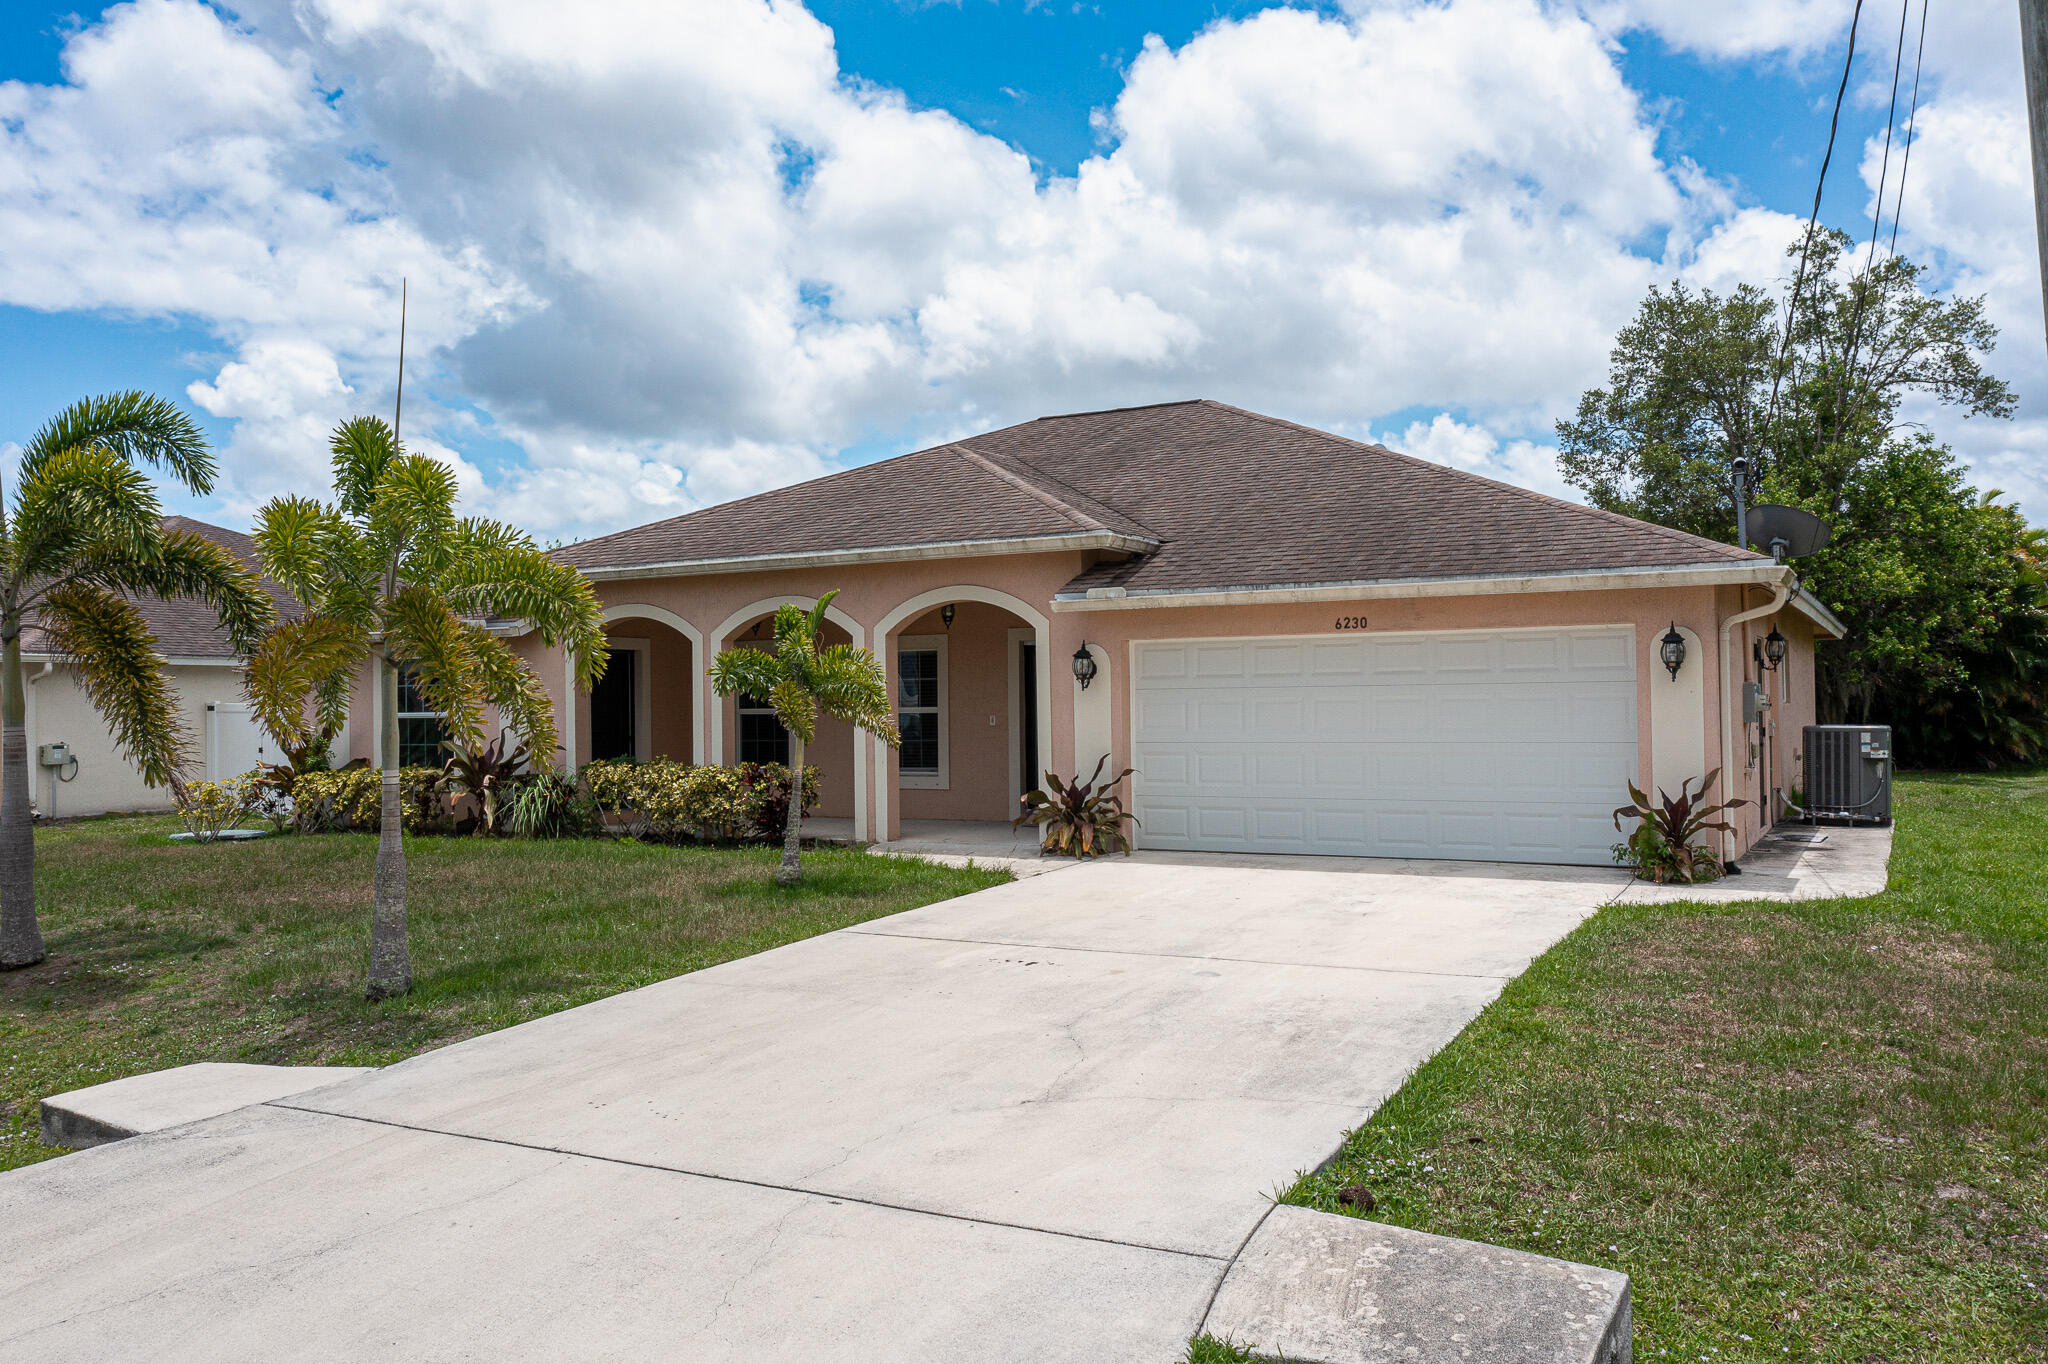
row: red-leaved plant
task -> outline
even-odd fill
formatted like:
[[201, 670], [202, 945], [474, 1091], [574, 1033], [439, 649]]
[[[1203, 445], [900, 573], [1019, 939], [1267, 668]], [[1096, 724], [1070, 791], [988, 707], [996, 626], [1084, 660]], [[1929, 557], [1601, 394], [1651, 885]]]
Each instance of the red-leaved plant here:
[[1721, 773], [1718, 767], [1703, 779], [1699, 793], [1689, 792], [1691, 779], [1686, 779], [1675, 799], [1660, 789], [1656, 803], [1631, 783], [1627, 787], [1633, 803], [1614, 810], [1615, 829], [1621, 830], [1624, 816], [1638, 820], [1634, 830], [1612, 850], [1617, 861], [1630, 865], [1637, 876], [1661, 884], [1674, 879], [1688, 883], [1715, 879], [1722, 874], [1722, 863], [1712, 848], [1695, 840], [1708, 831], [1730, 831], [1734, 826], [1715, 816], [1750, 803], [1742, 798], [1711, 805], [1705, 804], [1706, 793]]
[[1097, 856], [1120, 850], [1128, 856], [1132, 848], [1124, 822], [1137, 823], [1135, 816], [1128, 813], [1114, 788], [1135, 769], [1128, 768], [1098, 787], [1097, 782], [1107, 761], [1105, 754], [1087, 781], [1064, 782], [1052, 770], [1045, 773], [1046, 785], [1020, 797], [1024, 810], [1013, 822], [1013, 828], [1028, 822], [1040, 827], [1043, 853], [1079, 857]]

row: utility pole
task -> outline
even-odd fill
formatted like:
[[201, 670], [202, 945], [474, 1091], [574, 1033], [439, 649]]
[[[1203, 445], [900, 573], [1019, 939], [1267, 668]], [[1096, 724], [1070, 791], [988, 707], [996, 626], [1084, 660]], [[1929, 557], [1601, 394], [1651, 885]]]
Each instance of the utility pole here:
[[2037, 253], [2044, 293], [2044, 338], [2048, 338], [2048, 0], [2019, 0], [2021, 23], [2021, 43], [2031, 139], [2035, 215], [2037, 226]]

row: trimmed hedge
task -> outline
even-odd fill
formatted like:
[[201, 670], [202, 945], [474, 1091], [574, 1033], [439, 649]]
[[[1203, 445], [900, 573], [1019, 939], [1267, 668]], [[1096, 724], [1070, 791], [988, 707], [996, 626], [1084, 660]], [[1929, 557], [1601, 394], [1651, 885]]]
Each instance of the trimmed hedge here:
[[[291, 786], [301, 828], [313, 832], [378, 829], [381, 801], [381, 772], [368, 766], [299, 773]], [[402, 826], [407, 833], [442, 833], [454, 830], [455, 816], [444, 787], [442, 769], [424, 766], [401, 768], [400, 776]]]
[[[643, 763], [624, 760], [593, 761], [581, 770], [579, 783], [602, 817], [605, 832], [666, 842], [775, 840], [782, 837], [792, 782], [790, 770], [783, 765], [746, 763], [733, 766], [695, 766], [665, 758]], [[299, 827], [310, 832], [378, 829], [382, 776], [376, 768], [352, 767], [298, 774], [292, 786]], [[456, 832], [459, 804], [450, 797], [440, 768], [410, 766], [400, 771], [402, 828], [412, 835]], [[804, 813], [816, 806], [820, 782], [815, 767], [805, 768]]]
[[[592, 762], [580, 770], [581, 781], [613, 832], [665, 842], [779, 839], [784, 831], [792, 785], [791, 771], [781, 764], [693, 765], [663, 758], [644, 763], [621, 759]], [[820, 786], [816, 768], [804, 768], [804, 814], [816, 806]]]

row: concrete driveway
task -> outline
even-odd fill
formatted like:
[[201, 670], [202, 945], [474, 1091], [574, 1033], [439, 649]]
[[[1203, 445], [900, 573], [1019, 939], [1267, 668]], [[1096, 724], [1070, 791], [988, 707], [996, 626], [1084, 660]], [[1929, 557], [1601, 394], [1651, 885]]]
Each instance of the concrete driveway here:
[[1324, 1157], [1408, 1072], [1457, 1033], [1527, 962], [1623, 888], [1619, 873], [1552, 868], [1156, 854], [1073, 867], [778, 949], [459, 1044], [335, 1086], [0, 1176], [0, 1359], [308, 1360], [1173, 1361], [1276, 1190]]

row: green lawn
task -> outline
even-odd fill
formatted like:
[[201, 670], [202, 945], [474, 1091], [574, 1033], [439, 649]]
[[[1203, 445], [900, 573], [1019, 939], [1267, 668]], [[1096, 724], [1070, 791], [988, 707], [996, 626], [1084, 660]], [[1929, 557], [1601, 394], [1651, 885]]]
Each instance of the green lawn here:
[[[1333, 1166], [1298, 1182], [1285, 1201], [1342, 1213], [1337, 1191], [1361, 1183], [1375, 1196], [1374, 1219], [1620, 1269], [1632, 1275], [1638, 1360], [1994, 1361], [2048, 1358], [2048, 773], [2010, 776], [1913, 776], [1902, 781], [1891, 889], [1864, 900], [1608, 908], [1546, 955], [1351, 1136]], [[1235, 1352], [1200, 1341], [1192, 1360], [1227, 1361]]]
[[771, 882], [780, 849], [680, 849], [628, 843], [407, 839], [414, 992], [373, 1006], [362, 999], [375, 836], [361, 834], [273, 837], [245, 844], [170, 844], [170, 817], [113, 817], [37, 831], [38, 897], [50, 960], [0, 977], [0, 1170], [61, 1154], [37, 1140], [40, 1097], [132, 1074], [198, 1061], [375, 1065], [757, 951], [1009, 880], [1008, 872], [950, 868], [838, 849], [806, 853], [804, 883], [786, 892]]

